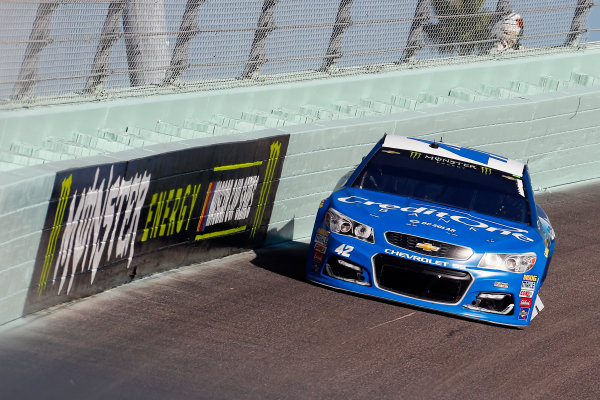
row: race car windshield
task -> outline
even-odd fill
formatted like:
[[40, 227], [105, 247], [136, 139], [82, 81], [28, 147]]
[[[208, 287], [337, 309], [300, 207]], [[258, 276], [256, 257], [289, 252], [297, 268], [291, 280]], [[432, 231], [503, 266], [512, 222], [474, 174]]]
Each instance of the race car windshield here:
[[529, 224], [530, 220], [529, 204], [523, 180], [519, 177], [493, 169], [452, 159], [409, 151], [382, 148], [372, 157], [353, 183], [352, 187], [404, 196], [477, 212], [508, 220]]

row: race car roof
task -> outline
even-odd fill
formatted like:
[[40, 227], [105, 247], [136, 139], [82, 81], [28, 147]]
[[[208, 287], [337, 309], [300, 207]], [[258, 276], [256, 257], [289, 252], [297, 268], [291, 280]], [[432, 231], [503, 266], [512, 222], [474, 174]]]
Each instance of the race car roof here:
[[521, 162], [493, 154], [465, 147], [439, 142], [435, 142], [437, 146], [430, 146], [434, 142], [423, 139], [399, 136], [387, 135], [384, 140], [383, 147], [413, 151], [452, 159], [488, 167], [490, 168], [521, 177], [523, 173], [525, 165]]

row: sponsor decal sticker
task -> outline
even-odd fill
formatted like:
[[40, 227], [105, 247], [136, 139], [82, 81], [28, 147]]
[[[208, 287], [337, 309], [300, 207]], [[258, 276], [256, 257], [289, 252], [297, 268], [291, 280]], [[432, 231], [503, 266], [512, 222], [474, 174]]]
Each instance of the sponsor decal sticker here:
[[315, 243], [314, 250], [317, 252], [321, 253], [325, 253], [326, 251], [326, 246], [320, 243]]
[[494, 287], [503, 288], [509, 288], [509, 284], [505, 282], [494, 281]]
[[[340, 197], [336, 200], [349, 204], [360, 204], [368, 206], [375, 206], [379, 208], [379, 212], [386, 212], [394, 210], [398, 210], [416, 216], [430, 216], [430, 218], [436, 218], [443, 219], [445, 223], [452, 221], [467, 226], [470, 230], [477, 231], [481, 229], [490, 232], [495, 232], [500, 235], [513, 237], [524, 242], [533, 242], [534, 240], [525, 235], [527, 231], [522, 229], [494, 223], [465, 214], [459, 214], [454, 210], [447, 210], [450, 212], [440, 211], [436, 209], [423, 206], [419, 207], [414, 207], [410, 206], [404, 207], [392, 204], [388, 204], [371, 201], [365, 198], [357, 196], [350, 196], [348, 197]], [[411, 224], [420, 224], [419, 220], [411, 220]]]
[[323, 259], [323, 254], [316, 252], [314, 252], [313, 255], [313, 260], [319, 263], [322, 263]]
[[533, 296], [534, 291], [532, 290], [521, 290], [519, 296], [522, 297], [532, 298]]
[[530, 308], [521, 308], [521, 310], [519, 314], [519, 320], [527, 320], [528, 316], [529, 316], [529, 312]]
[[317, 231], [320, 234], [326, 237], [330, 236], [329, 235], [329, 231], [325, 230], [327, 229], [322, 228], [318, 228]]
[[521, 287], [521, 289], [528, 290], [534, 290], [535, 288], [536, 283], [535, 282], [527, 281], [523, 281]]
[[426, 154], [424, 159], [437, 162], [436, 163], [462, 169], [470, 169], [477, 170], [477, 166], [471, 164], [445, 157], [437, 156]]
[[[408, 225], [412, 226], [421, 225], [426, 226], [430, 226], [435, 228], [444, 230], [450, 233], [455, 233], [457, 229], [450, 228], [442, 225], [429, 222], [425, 221], [414, 220], [410, 220], [408, 224]], [[443, 220], [445, 221], [443, 222], [449, 222], [447, 221]]]
[[531, 307], [533, 301], [532, 298], [521, 298], [520, 301], [520, 307]]
[[528, 281], [537, 282], [538, 278], [536, 275], [524, 275], [523, 280]]
[[328, 237], [318, 233], [315, 236], [315, 242], [320, 244], [324, 246], [326, 246], [328, 242]]
[[[440, 142], [437, 142], [439, 147], [456, 155], [462, 157], [484, 164], [488, 165], [492, 159], [498, 161], [506, 163], [509, 162], [507, 158], [492, 154], [468, 148], [464, 148], [458, 146]], [[413, 140], [428, 144], [432, 143], [431, 141], [424, 139], [410, 138]]]

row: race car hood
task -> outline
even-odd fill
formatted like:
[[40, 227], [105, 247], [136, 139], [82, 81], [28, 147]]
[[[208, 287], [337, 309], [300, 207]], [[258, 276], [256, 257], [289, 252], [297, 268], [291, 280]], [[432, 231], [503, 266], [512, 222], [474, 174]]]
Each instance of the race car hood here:
[[400, 196], [353, 188], [346, 188], [332, 194], [331, 205], [341, 213], [361, 223], [371, 226], [374, 230], [376, 237], [382, 235], [387, 231], [394, 231], [468, 247], [479, 253], [487, 251], [504, 252], [513, 252], [528, 251], [534, 243], [539, 241], [539, 233], [534, 229], [527, 225], [496, 218], [473, 212]]

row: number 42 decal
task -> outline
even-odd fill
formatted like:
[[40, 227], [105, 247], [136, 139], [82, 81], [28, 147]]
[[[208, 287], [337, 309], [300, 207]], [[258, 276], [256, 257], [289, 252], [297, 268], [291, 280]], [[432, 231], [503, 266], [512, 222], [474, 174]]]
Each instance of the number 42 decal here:
[[346, 257], [350, 257], [350, 253], [354, 250], [354, 247], [349, 245], [342, 244], [334, 250], [334, 252], [342, 256]]

